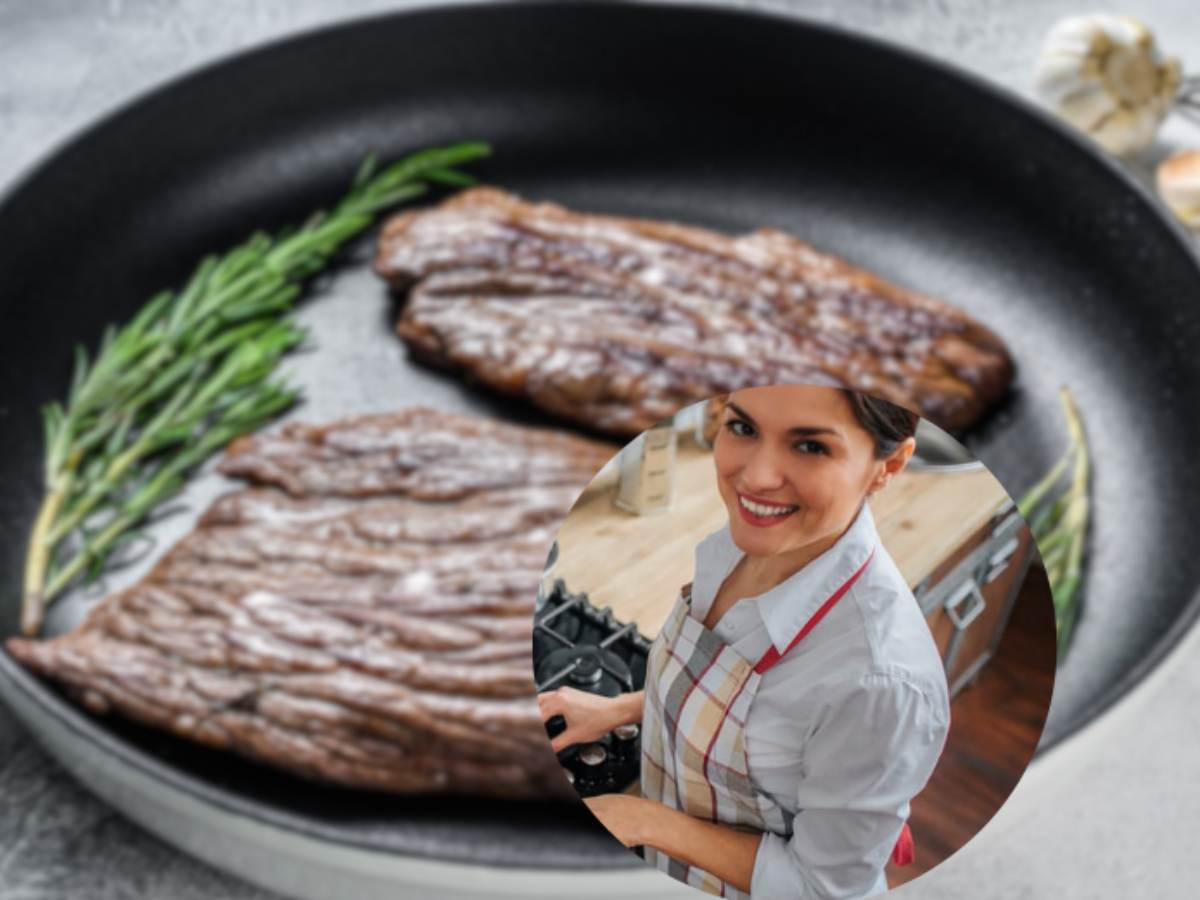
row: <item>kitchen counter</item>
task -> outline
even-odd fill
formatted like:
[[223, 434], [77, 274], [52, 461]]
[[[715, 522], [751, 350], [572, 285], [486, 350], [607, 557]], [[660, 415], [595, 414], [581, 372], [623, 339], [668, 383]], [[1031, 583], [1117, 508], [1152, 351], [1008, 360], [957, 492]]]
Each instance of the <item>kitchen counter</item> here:
[[[1001, 813], [972, 842], [930, 875], [889, 895], [904, 900], [1134, 898], [1191, 900], [1200, 884], [1200, 854], [1195, 853], [1195, 835], [1200, 829], [1200, 715], [1200, 629], [1193, 629], [1166, 661], [1110, 712], [1036, 762]], [[393, 0], [127, 0], [23, 3], [0, 3], [0, 53], [7, 76], [0, 81], [0, 182], [9, 186], [26, 170], [88, 124], [165, 80], [248, 47], [347, 17], [366, 15], [403, 5]], [[38, 747], [7, 710], [0, 706], [0, 895], [7, 900], [166, 898], [173, 900], [268, 900], [273, 896], [184, 856], [125, 820], [79, 786]], [[1060, 16], [1093, 9], [1130, 12], [1149, 22], [1170, 51], [1183, 56], [1191, 72], [1200, 71], [1200, 20], [1193, 0], [958, 0], [721, 0], [722, 4], [768, 9], [837, 24], [915, 48], [975, 72], [1028, 97], [1034, 59], [1044, 31]], [[1200, 131], [1176, 119], [1168, 123], [1159, 146], [1131, 170], [1144, 180], [1164, 153], [1184, 142], [1200, 145]]]
[[[716, 489], [711, 452], [683, 443], [676, 454], [674, 501], [670, 509], [660, 514], [637, 516], [614, 507], [612, 482], [596, 482], [582, 495], [558, 535], [560, 552], [554, 576], [564, 580], [570, 592], [588, 592], [590, 601], [600, 607], [610, 606], [618, 620], [636, 623], [643, 634], [653, 639], [668, 614], [680, 586], [691, 580], [695, 544], [727, 521], [726, 509]], [[1002, 486], [987, 470], [981, 469], [966, 472], [942, 473], [905, 470], [871, 500], [871, 508], [882, 541], [910, 585], [914, 588], [958, 547], [1010, 502]]]

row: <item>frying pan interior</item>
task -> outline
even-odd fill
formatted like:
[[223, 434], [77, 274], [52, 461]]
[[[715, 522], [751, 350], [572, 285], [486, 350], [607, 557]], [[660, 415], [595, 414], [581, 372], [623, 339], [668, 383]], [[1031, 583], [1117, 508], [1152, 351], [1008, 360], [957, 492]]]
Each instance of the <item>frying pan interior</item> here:
[[[153, 291], [182, 280], [200, 256], [334, 200], [366, 151], [389, 158], [421, 146], [470, 138], [491, 140], [496, 154], [478, 169], [486, 180], [527, 196], [596, 211], [662, 217], [737, 232], [765, 226], [781, 228], [904, 285], [950, 301], [991, 325], [1012, 348], [1020, 371], [1014, 395], [967, 442], [1015, 495], [1051, 465], [1064, 442], [1056, 390], [1064, 383], [1075, 391], [1092, 442], [1095, 510], [1085, 612], [1058, 682], [1044, 740], [1053, 743], [1083, 725], [1155, 662], [1195, 614], [1200, 558], [1191, 545], [1185, 498], [1200, 496], [1200, 467], [1193, 465], [1200, 405], [1200, 274], [1180, 239], [1125, 177], [1048, 120], [969, 78], [900, 51], [814, 25], [704, 8], [537, 3], [430, 10], [361, 22], [260, 50], [175, 82], [87, 132], [20, 185], [0, 209], [0, 407], [6, 439], [0, 443], [0, 635], [16, 632], [24, 542], [40, 496], [40, 405], [64, 394], [73, 344], [93, 345], [106, 322], [125, 320]], [[363, 795], [312, 786], [121, 723], [93, 720], [0, 656], [0, 689], [24, 692], [92, 740], [175, 784], [249, 815], [350, 843], [449, 859], [540, 866], [625, 866], [631, 861], [577, 808]], [[536, 415], [409, 364], [389, 332], [392, 302], [362, 264], [369, 241], [304, 311], [319, 348], [301, 364], [309, 419], [436, 398], [443, 406], [539, 420]], [[369, 321], [376, 350], [352, 346], [342, 319]]]

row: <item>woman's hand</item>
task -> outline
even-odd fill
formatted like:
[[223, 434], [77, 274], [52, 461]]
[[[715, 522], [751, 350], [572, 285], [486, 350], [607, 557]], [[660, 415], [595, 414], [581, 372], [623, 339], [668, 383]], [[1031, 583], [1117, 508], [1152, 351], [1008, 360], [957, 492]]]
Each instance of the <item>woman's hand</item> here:
[[568, 687], [564, 687], [537, 695], [543, 724], [556, 715], [563, 715], [567, 728], [552, 740], [552, 748], [556, 753], [573, 744], [595, 741], [619, 725], [641, 720], [643, 692], [622, 694], [614, 699]]
[[666, 809], [663, 805], [641, 797], [625, 794], [606, 794], [583, 799], [584, 803], [606, 829], [627, 848], [647, 843], [647, 835], [654, 833], [654, 823], [660, 810]]

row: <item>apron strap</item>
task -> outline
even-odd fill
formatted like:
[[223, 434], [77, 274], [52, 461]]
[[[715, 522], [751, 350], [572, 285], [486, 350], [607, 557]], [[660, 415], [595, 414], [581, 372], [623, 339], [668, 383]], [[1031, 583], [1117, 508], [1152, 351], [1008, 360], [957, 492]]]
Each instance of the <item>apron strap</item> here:
[[775, 646], [771, 646], [754, 668], [754, 671], [761, 675], [773, 666], [802, 640], [824, 617], [851, 587], [863, 573], [874, 557], [874, 548], [859, 569], [828, 598], [802, 628], [783, 652], [779, 652]]
[[906, 866], [913, 863], [915, 856], [915, 843], [909, 825], [905, 822], [892, 851], [891, 860], [896, 866]]

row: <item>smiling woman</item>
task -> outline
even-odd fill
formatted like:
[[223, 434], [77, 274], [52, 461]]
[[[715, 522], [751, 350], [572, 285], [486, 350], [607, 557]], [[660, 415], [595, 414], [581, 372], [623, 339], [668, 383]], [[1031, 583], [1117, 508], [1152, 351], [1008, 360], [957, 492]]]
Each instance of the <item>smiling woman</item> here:
[[[646, 860], [679, 880], [716, 895], [753, 898], [866, 897], [887, 890], [887, 865], [912, 862], [915, 846], [908, 825], [913, 799], [929, 783], [950, 733], [950, 693], [944, 649], [906, 577], [881, 540], [869, 500], [901, 477], [916, 448], [917, 415], [892, 403], [857, 392], [807, 385], [779, 385], [734, 391], [723, 405], [709, 463], [725, 524], [695, 544], [693, 578], [678, 594], [648, 653], [644, 689], [603, 698], [566, 686], [539, 695], [544, 719], [562, 715], [566, 728], [551, 741], [560, 754], [577, 745], [593, 746], [616, 727], [638, 724], [641, 738], [640, 796], [616, 792], [585, 798], [592, 811], [623, 844], [643, 847]], [[580, 544], [567, 521], [562, 537], [564, 561]]]

